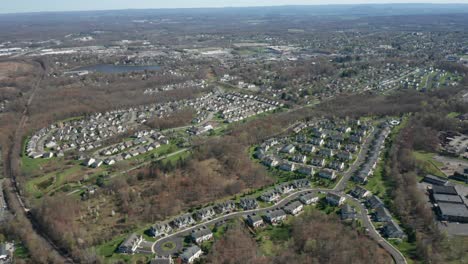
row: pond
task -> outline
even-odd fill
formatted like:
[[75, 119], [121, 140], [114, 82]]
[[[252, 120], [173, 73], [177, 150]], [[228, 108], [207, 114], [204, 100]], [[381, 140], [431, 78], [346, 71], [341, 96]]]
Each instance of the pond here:
[[86, 71], [112, 74], [117, 73], [138, 72], [144, 71], [147, 70], [159, 70], [160, 66], [155, 65], [139, 66], [125, 65], [103, 64], [98, 64], [96, 65], [86, 66], [74, 69], [73, 71]]

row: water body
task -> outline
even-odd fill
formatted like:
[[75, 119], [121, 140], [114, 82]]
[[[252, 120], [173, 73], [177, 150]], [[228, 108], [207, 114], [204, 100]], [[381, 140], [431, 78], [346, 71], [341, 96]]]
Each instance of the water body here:
[[123, 65], [105, 64], [98, 64], [96, 65], [86, 66], [75, 69], [72, 71], [86, 71], [104, 73], [113, 74], [120, 73], [135, 72], [139, 72], [147, 70], [158, 70], [162, 67], [156, 65], [140, 66]]

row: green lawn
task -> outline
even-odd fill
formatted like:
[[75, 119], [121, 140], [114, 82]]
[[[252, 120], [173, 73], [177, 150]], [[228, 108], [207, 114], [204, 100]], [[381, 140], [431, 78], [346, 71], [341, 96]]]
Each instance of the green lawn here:
[[150, 255], [137, 254], [131, 255], [121, 254], [115, 253], [116, 250], [126, 237], [128, 235], [121, 235], [116, 238], [100, 246], [96, 247], [97, 254], [106, 257], [105, 262], [108, 263], [117, 263], [117, 262], [121, 263], [122, 261], [126, 263], [147, 263], [152, 256]]
[[437, 154], [433, 153], [430, 153], [417, 151], [413, 151], [413, 155], [418, 162], [418, 167], [428, 174], [430, 174], [442, 177], [446, 177], [446, 175], [440, 171], [439, 167], [443, 167], [443, 163], [436, 161], [433, 157]]
[[455, 118], [461, 114], [457, 112], [451, 112], [446, 116], [449, 118]]
[[27, 248], [21, 243], [15, 243], [15, 247], [14, 256], [15, 258], [24, 259], [28, 259], [30, 257]]
[[[31, 194], [37, 199], [41, 198], [43, 195], [50, 194], [62, 188], [67, 179], [69, 175], [75, 174], [81, 170], [86, 170], [86, 168], [78, 164], [75, 165], [62, 171], [49, 173], [39, 177], [32, 178], [26, 182], [26, 191]], [[100, 167], [96, 173], [102, 173], [102, 169]]]
[[256, 236], [256, 239], [260, 246], [260, 249], [263, 254], [267, 256], [273, 256], [277, 254], [279, 248], [284, 247], [286, 243], [290, 237], [290, 226], [286, 223], [278, 226], [272, 227], [274, 226], [268, 226], [264, 229], [258, 232]]
[[402, 241], [395, 239], [388, 239], [388, 241], [400, 251], [405, 257], [408, 263], [408, 264], [417, 263], [411, 258], [414, 258], [416, 255], [416, 246], [414, 243], [410, 243], [406, 241]]
[[365, 187], [367, 189], [376, 195], [384, 200], [388, 199], [388, 190], [383, 178], [384, 167], [384, 163], [383, 161], [379, 161], [375, 170], [373, 176], [368, 179], [368, 182]]

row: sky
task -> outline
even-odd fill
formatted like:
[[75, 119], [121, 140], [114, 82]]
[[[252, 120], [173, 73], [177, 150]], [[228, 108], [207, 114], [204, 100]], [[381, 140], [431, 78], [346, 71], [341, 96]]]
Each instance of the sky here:
[[159, 8], [186, 8], [209, 7], [232, 7], [255, 6], [294, 5], [309, 5], [332, 4], [362, 4], [375, 3], [379, 4], [386, 3], [463, 3], [468, 4], [468, 0], [0, 0], [0, 13], [38, 12], [45, 11], [67, 11], [90, 10], [132, 9]]

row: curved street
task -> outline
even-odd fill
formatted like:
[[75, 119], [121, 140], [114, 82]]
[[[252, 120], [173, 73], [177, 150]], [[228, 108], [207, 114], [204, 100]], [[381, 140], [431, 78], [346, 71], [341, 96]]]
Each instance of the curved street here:
[[366, 141], [360, 151], [356, 160], [343, 175], [333, 189], [309, 188], [302, 189], [290, 194], [271, 206], [267, 207], [250, 210], [233, 212], [225, 215], [220, 216], [215, 218], [178, 231], [170, 234], [155, 241], [152, 246], [152, 252], [164, 255], [163, 253], [167, 254], [167, 252], [161, 252], [162, 246], [163, 245], [168, 242], [174, 241], [178, 238], [188, 236], [194, 230], [203, 226], [221, 224], [228, 220], [239, 218], [253, 213], [260, 214], [266, 213], [269, 210], [280, 208], [292, 201], [296, 199], [302, 194], [307, 192], [318, 193], [334, 193], [342, 195], [349, 199], [353, 200], [359, 208], [361, 213], [360, 218], [369, 236], [373, 239], [392, 256], [393, 260], [398, 264], [408, 264], [402, 253], [386, 240], [381, 235], [375, 228], [372, 223], [365, 207], [360, 201], [344, 193], [345, 188], [347, 183], [353, 174], [366, 161], [367, 153], [371, 144], [372, 139], [376, 138], [378, 130], [373, 128], [371, 135], [367, 137]]

